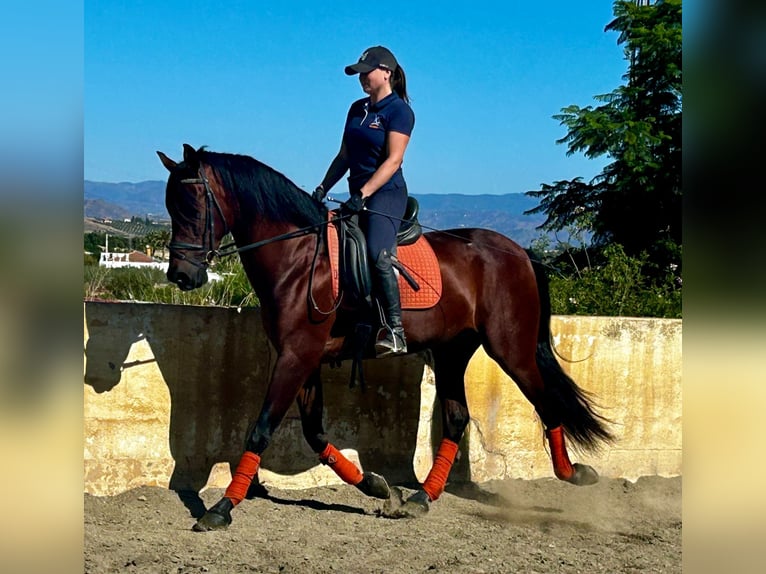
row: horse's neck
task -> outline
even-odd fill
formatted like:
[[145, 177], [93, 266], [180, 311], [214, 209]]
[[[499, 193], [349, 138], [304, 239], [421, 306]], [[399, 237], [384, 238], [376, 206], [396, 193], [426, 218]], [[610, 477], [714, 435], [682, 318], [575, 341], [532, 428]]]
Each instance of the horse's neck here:
[[295, 224], [267, 221], [256, 221], [250, 227], [249, 232], [241, 233], [239, 237], [234, 237], [238, 247], [242, 248], [261, 242], [267, 242], [259, 247], [241, 253], [241, 260], [250, 282], [259, 299], [270, 298], [273, 294], [275, 287], [292, 277], [299, 271], [310, 264], [307, 254], [316, 241], [312, 235], [286, 239], [275, 239], [282, 235], [299, 229]]

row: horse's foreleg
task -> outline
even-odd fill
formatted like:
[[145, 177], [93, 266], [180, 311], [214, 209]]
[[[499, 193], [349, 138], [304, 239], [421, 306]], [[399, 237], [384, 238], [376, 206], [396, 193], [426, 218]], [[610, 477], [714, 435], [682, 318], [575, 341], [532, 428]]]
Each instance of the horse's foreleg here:
[[203, 515], [193, 527], [195, 531], [226, 529], [232, 521], [231, 510], [246, 497], [249, 488], [260, 466], [261, 455], [268, 446], [272, 435], [282, 420], [301, 387], [310, 374], [305, 357], [284, 351], [277, 359], [261, 412], [258, 418], [248, 431], [244, 452], [223, 497]]
[[312, 373], [296, 399], [301, 417], [303, 434], [313, 451], [317, 453], [321, 463], [327, 465], [346, 483], [354, 486], [367, 495], [387, 499], [390, 493], [388, 485], [384, 478], [374, 473], [368, 472], [362, 473], [357, 466], [349, 460], [333, 445], [326, 438], [322, 422], [323, 408], [323, 394], [319, 368]]
[[245, 451], [235, 471], [232, 475], [232, 480], [226, 490], [224, 496], [203, 515], [194, 525], [192, 529], [199, 532], [225, 529], [232, 523], [231, 510], [245, 498], [249, 488], [260, 466], [260, 455], [250, 451]]

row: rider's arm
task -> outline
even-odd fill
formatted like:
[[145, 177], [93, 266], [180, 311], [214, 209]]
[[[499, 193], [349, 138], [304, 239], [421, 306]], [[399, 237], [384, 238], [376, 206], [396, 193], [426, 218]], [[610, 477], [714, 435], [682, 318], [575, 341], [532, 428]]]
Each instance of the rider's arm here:
[[340, 180], [349, 168], [348, 162], [348, 158], [345, 141], [343, 141], [339, 151], [331, 163], [320, 185], [327, 192]]

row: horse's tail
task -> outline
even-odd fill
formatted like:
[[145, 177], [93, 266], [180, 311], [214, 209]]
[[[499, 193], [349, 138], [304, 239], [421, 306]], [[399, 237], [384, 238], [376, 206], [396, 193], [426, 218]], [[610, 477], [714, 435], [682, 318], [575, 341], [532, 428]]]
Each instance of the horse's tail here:
[[545, 383], [546, 403], [548, 410], [547, 419], [560, 421], [566, 435], [577, 447], [587, 451], [597, 451], [603, 443], [611, 443], [616, 439], [606, 426], [610, 421], [596, 411], [592, 394], [581, 388], [563, 370], [554, 353], [550, 326], [551, 316], [551, 306], [548, 277], [542, 264], [528, 251], [537, 282], [540, 304], [540, 318], [536, 356], [537, 364]]

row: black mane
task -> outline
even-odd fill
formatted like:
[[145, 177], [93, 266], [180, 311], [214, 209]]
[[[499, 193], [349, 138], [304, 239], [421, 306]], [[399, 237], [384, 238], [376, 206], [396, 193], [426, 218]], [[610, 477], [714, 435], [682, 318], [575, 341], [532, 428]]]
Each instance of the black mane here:
[[242, 209], [272, 221], [292, 223], [300, 227], [310, 226], [327, 220], [327, 210], [324, 205], [317, 202], [307, 193], [302, 190], [284, 175], [250, 156], [215, 152], [199, 149], [198, 154], [200, 160], [207, 164], [217, 172], [226, 187], [238, 197]]

